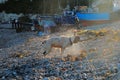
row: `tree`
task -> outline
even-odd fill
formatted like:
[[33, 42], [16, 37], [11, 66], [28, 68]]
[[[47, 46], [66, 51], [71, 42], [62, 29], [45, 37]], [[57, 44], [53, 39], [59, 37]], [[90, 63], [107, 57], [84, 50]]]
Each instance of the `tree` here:
[[11, 13], [25, 13], [25, 14], [29, 13], [33, 13], [46, 14], [52, 14], [61, 12], [63, 8], [64, 9], [65, 8], [67, 4], [69, 4], [71, 9], [75, 8], [73, 7], [77, 5], [82, 6], [88, 6], [90, 2], [91, 3], [93, 3], [91, 2], [95, 0], [9, 0], [5, 3], [4, 4], [0, 4], [0, 11], [1, 13], [4, 9], [5, 11], [5, 12], [9, 13], [13, 12]]

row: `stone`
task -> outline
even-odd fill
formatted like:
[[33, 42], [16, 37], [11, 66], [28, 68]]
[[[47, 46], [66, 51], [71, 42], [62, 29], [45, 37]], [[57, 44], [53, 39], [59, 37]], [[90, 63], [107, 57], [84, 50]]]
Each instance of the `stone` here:
[[117, 62], [117, 66], [119, 73], [120, 71], [120, 61], [118, 64]]
[[48, 79], [50, 78], [46, 77], [41, 80], [50, 80]]

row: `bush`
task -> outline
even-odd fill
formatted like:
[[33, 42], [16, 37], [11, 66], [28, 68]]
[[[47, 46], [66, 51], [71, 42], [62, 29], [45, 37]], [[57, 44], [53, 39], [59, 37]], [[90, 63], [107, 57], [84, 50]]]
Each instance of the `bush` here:
[[19, 17], [18, 21], [19, 19], [19, 22], [27, 23], [31, 23], [33, 21], [28, 17], [30, 16], [21, 16], [23, 17]]

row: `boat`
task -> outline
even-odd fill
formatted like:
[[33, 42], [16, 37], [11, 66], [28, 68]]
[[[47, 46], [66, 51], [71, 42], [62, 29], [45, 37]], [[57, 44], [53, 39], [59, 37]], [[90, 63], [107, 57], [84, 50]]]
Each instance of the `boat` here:
[[76, 16], [79, 20], [80, 23], [84, 26], [94, 25], [99, 24], [108, 23], [110, 20], [110, 14], [108, 13], [82, 13], [78, 12], [77, 11]]

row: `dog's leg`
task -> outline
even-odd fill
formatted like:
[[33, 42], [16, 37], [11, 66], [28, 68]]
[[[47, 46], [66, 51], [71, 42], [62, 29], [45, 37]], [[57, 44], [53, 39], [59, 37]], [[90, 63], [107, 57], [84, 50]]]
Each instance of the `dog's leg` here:
[[63, 56], [65, 48], [61, 48], [61, 50], [60, 54], [63, 59]]
[[51, 48], [50, 44], [45, 44], [44, 49], [45, 51], [43, 53], [44, 57], [48, 54], [50, 53], [51, 49]]

